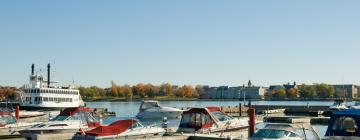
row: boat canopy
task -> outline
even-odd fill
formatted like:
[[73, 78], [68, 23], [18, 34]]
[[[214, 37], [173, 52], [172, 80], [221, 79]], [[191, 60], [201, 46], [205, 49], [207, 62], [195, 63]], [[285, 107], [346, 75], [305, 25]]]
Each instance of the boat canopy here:
[[219, 122], [228, 120], [233, 119], [232, 117], [228, 115], [221, 111], [219, 107], [208, 107], [204, 108], [191, 108], [190, 110], [183, 112], [179, 127], [182, 128], [192, 128], [196, 131], [200, 130], [201, 129], [211, 128], [213, 124], [217, 124]]
[[265, 127], [257, 131], [251, 139], [262, 138], [277, 139], [289, 137], [290, 138], [299, 138], [315, 140], [320, 140], [320, 139], [318, 135], [311, 126], [310, 123], [269, 123], [271, 124], [266, 124]]
[[344, 110], [335, 112], [332, 116], [329, 123], [325, 136], [353, 136], [360, 137], [360, 129], [359, 131], [360, 125], [360, 110], [354, 109], [350, 109], [348, 110]]
[[121, 120], [114, 122], [107, 126], [100, 126], [92, 130], [88, 131], [85, 132], [86, 135], [97, 136], [104, 136], [117, 135], [122, 133], [129, 129], [140, 127], [142, 127], [142, 126], [137, 120], [131, 119], [127, 119], [129, 120]]
[[56, 121], [73, 120], [80, 120], [83, 122], [81, 123], [85, 123], [90, 127], [95, 127], [100, 126], [100, 122], [91, 114], [93, 111], [93, 109], [89, 108], [85, 108], [77, 107], [75, 108], [67, 108], [62, 111], [61, 111], [59, 115], [52, 119], [50, 120], [52, 121]]
[[16, 123], [16, 119], [12, 114], [10, 111], [8, 111], [0, 109], [0, 127], [2, 127], [8, 124], [12, 124]]

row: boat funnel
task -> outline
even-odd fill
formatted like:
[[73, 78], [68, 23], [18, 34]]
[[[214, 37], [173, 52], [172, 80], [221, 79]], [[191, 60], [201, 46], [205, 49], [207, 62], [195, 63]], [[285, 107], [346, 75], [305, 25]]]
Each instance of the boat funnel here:
[[49, 89], [50, 87], [50, 63], [48, 63], [47, 68], [47, 83]]
[[31, 67], [31, 74], [34, 75], [34, 64], [32, 64]]

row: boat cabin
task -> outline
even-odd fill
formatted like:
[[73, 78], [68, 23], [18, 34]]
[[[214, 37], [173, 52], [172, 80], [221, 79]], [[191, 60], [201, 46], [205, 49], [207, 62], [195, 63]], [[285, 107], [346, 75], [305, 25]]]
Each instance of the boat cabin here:
[[89, 108], [83, 108], [77, 107], [79, 108], [67, 108], [61, 111], [59, 115], [49, 121], [57, 121], [74, 120], [82, 120], [80, 121], [84, 124], [87, 124], [88, 127], [95, 127], [100, 126], [100, 122], [92, 115], [93, 109]]
[[147, 109], [155, 107], [160, 107], [159, 102], [158, 101], [154, 101], [150, 100], [148, 101], [142, 101], [141, 105], [140, 106], [139, 112], [142, 112], [146, 110]]
[[359, 131], [360, 125], [360, 110], [352, 109], [348, 109], [350, 110], [344, 110], [335, 112], [331, 117], [325, 136], [327, 137], [336, 136], [341, 136], [348, 137], [346, 136], [360, 137], [360, 129]]
[[220, 126], [221, 121], [222, 122], [228, 122], [232, 120], [234, 120], [234, 118], [228, 115], [221, 111], [219, 107], [208, 107], [204, 108], [191, 108], [190, 110], [183, 112], [178, 131], [181, 132], [194, 132], [207, 131], [209, 130], [216, 125], [216, 126]]

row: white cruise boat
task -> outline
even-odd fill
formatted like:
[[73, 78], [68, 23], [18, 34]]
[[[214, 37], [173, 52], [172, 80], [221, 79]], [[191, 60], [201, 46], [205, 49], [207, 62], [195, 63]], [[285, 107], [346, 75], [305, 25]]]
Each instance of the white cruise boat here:
[[139, 111], [139, 112], [136, 117], [138, 118], [147, 119], [152, 119], [161, 118], [161, 119], [165, 117], [170, 118], [175, 118], [181, 116], [183, 110], [175, 108], [169, 107], [164, 107], [159, 105], [158, 101], [154, 101], [150, 100], [148, 101], [142, 101]]
[[56, 82], [51, 82], [50, 77], [50, 64], [47, 65], [47, 81], [40, 75], [34, 73], [34, 64], [32, 64], [31, 69], [30, 84], [25, 85], [21, 88], [20, 95], [20, 108], [26, 110], [33, 110], [46, 109], [50, 110], [57, 109], [57, 110], [65, 108], [74, 107], [79, 107], [83, 102], [80, 95], [78, 90], [71, 86], [65, 87], [53, 86], [49, 84]]

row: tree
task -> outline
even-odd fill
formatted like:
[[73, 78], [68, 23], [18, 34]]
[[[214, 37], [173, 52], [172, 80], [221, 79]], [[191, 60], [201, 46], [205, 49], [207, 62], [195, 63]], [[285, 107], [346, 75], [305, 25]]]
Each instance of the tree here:
[[330, 86], [326, 84], [315, 84], [314, 86], [316, 90], [316, 92], [319, 98], [329, 98], [333, 97], [335, 91], [334, 87]]
[[316, 91], [314, 87], [312, 86], [307, 85], [303, 84], [304, 85], [300, 85], [298, 89], [299, 89], [299, 93], [301, 98], [307, 99], [308, 98], [312, 98], [316, 97]]
[[123, 91], [123, 92], [126, 98], [128, 99], [132, 99], [133, 95], [132, 88], [128, 85], [126, 84], [122, 87]]
[[160, 92], [162, 95], [169, 96], [173, 95], [173, 90], [171, 84], [167, 83], [163, 84], [160, 86]]
[[287, 98], [297, 98], [298, 96], [298, 89], [294, 88], [291, 88], [287, 90], [286, 93]]

